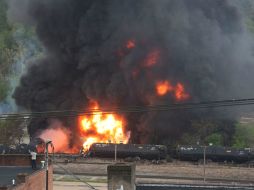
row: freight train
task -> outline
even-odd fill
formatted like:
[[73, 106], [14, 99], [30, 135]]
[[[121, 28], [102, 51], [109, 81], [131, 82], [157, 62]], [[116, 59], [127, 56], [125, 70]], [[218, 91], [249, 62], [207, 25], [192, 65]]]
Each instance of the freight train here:
[[93, 143], [88, 152], [87, 156], [94, 157], [102, 157], [111, 158], [115, 156], [119, 158], [136, 158], [152, 160], [158, 160], [165, 159], [167, 155], [167, 150], [166, 146], [162, 145], [151, 145], [145, 144], [147, 145], [135, 144], [115, 144], [109, 143], [111, 144], [101, 143]]
[[17, 146], [11, 145], [9, 146], [0, 144], [0, 154], [29, 154], [29, 150], [36, 150], [36, 147], [30, 144], [23, 144], [15, 145]]
[[[130, 158], [150, 160], [162, 160], [172, 158], [177, 160], [186, 161], [192, 161], [194, 162], [203, 161], [205, 155], [206, 160], [217, 162], [243, 163], [254, 163], [254, 150], [250, 148], [243, 148], [241, 149], [228, 147], [214, 146], [185, 145], [180, 145], [174, 148], [170, 148], [164, 145], [134, 144], [124, 144], [102, 143], [95, 143], [89, 148], [91, 149], [82, 156], [87, 157], [114, 158], [115, 156], [118, 158]], [[29, 150], [33, 150], [38, 149], [38, 145], [32, 144], [22, 144], [15, 146], [10, 146], [0, 145], [0, 154], [28, 154]]]
[[250, 162], [254, 160], [254, 150], [248, 148], [240, 149], [227, 147], [213, 146], [205, 146], [193, 145], [195, 146], [187, 145], [180, 145], [175, 148], [171, 149], [163, 145], [151, 145], [129, 144], [113, 144], [99, 143], [95, 143], [90, 147], [89, 152], [85, 155], [92, 157], [114, 158], [116, 152], [118, 158], [126, 158], [133, 157], [131, 158], [137, 157], [141, 159], [156, 160], [162, 160], [168, 158], [173, 158], [178, 160], [187, 161], [203, 161], [205, 155], [205, 159], [215, 162], [220, 162], [243, 163]]
[[254, 150], [250, 148], [241, 148], [241, 149], [229, 147], [213, 146], [202, 146], [196, 145], [192, 146], [188, 145], [189, 146], [178, 146], [176, 149], [176, 155], [172, 155], [177, 159], [184, 161], [203, 161], [204, 156], [206, 160], [209, 160], [215, 162], [226, 162], [239, 163], [243, 163], [250, 162], [254, 160]]
[[[0, 155], [3, 154], [30, 154], [29, 151], [37, 151], [39, 153], [43, 153], [44, 151], [44, 146], [45, 142], [41, 139], [40, 138], [36, 138], [28, 144], [22, 143], [23, 144], [13, 145], [8, 145], [0, 144]], [[38, 150], [41, 149], [43, 150]]]

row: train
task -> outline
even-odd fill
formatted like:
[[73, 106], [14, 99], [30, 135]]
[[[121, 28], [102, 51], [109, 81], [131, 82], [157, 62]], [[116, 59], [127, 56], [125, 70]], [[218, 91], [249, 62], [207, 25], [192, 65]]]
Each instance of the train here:
[[185, 161], [203, 161], [204, 159], [215, 162], [224, 162], [239, 163], [243, 163], [250, 162], [254, 160], [254, 150], [250, 148], [234, 148], [230, 147], [214, 146], [209, 146], [189, 145], [180, 145], [176, 147], [176, 152], [175, 156], [173, 153], [173, 157], [180, 160]]
[[158, 145], [142, 144], [144, 145], [138, 144], [122, 144], [102, 143], [96, 143], [92, 144], [87, 154], [86, 155], [90, 157], [98, 157], [111, 158], [115, 156], [117, 156], [117, 158], [137, 158], [151, 160], [158, 160], [165, 159], [167, 155], [167, 150], [166, 146], [162, 145]]
[[[10, 145], [0, 144], [0, 155], [7, 154], [30, 154], [30, 151], [37, 151], [39, 153], [43, 153], [44, 151], [44, 146], [45, 142], [40, 138], [34, 138], [29, 144], [23, 143], [15, 145]], [[41, 149], [43, 150], [38, 150]]]
[[0, 144], [0, 155], [7, 154], [29, 154], [29, 150], [36, 150], [36, 147], [34, 145], [28, 144], [20, 144], [15, 146], [13, 145], [8, 146], [6, 145]]
[[86, 156], [93, 157], [109, 158], [113, 158], [116, 156], [119, 158], [137, 158], [151, 160], [161, 160], [171, 158], [178, 160], [185, 161], [199, 162], [205, 159], [208, 161], [219, 162], [241, 163], [245, 163], [254, 161], [254, 150], [250, 148], [237, 148], [217, 146], [211, 146], [189, 145], [179, 145], [174, 148], [170, 148], [164, 145], [130, 144], [116, 144], [98, 143], [94, 143], [90, 148]]
[[[92, 158], [96, 157], [103, 158], [113, 158], [115, 157], [125, 159], [130, 158], [146, 160], [169, 160], [174, 159], [182, 161], [203, 162], [204, 158], [208, 161], [216, 162], [239, 163], [254, 163], [254, 149], [250, 148], [239, 148], [216, 146], [211, 146], [189, 145], [179, 145], [173, 148], [163, 145], [141, 144], [125, 144], [103, 143], [94, 143], [87, 152], [83, 153], [82, 156]], [[15, 146], [10, 146], [0, 145], [0, 154], [29, 154], [29, 150], [37, 150], [41, 142], [38, 144], [34, 143], [28, 144], [22, 144]], [[40, 153], [44, 152], [40, 150]]]

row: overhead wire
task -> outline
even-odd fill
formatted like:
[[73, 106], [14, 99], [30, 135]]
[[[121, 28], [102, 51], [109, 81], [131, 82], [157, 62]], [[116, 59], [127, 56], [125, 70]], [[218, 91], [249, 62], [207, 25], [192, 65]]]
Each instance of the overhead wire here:
[[52, 156], [54, 157], [50, 158], [49, 156], [49, 159], [53, 165], [55, 165], [63, 170], [65, 174], [67, 174], [73, 176], [73, 178], [83, 183], [90, 189], [97, 190], [96, 188], [87, 182], [83, 180], [81, 180], [78, 176], [74, 175], [71, 171], [66, 169], [55, 162], [55, 155], [54, 146], [52, 142], [50, 144], [52, 151]]
[[167, 111], [181, 109], [181, 110], [186, 109], [201, 109], [208, 108], [229, 107], [233, 106], [254, 105], [254, 98], [249, 98], [247, 99], [235, 99], [216, 101], [197, 102], [183, 103], [178, 103], [162, 105], [156, 105], [136, 106], [120, 107], [106, 108], [94, 109], [62, 110], [52, 110], [37, 112], [10, 113], [0, 115], [0, 120], [23, 119], [38, 118], [71, 117], [75, 117], [85, 115], [93, 115], [101, 113], [101, 114], [105, 114], [120, 113], [118, 114], [129, 113], [149, 112], [156, 111]]
[[75, 179], [83, 183], [91, 189], [96, 190], [98, 190], [96, 188], [89, 183], [81, 179], [76, 175], [71, 172], [69, 171], [71, 170], [68, 170], [56, 163], [53, 164], [55, 165], [64, 171], [64, 173], [70, 175]]

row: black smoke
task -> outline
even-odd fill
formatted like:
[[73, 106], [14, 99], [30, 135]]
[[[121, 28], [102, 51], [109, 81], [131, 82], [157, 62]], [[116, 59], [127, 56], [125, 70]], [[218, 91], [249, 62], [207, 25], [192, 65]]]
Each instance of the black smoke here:
[[[110, 0], [25, 0], [24, 10], [17, 9], [18, 1], [12, 1], [11, 6], [14, 15], [25, 15], [22, 21], [34, 25], [38, 36], [45, 49], [45, 56], [29, 64], [27, 72], [21, 79], [13, 95], [18, 105], [28, 110], [36, 111], [72, 109], [85, 109], [91, 99], [99, 101], [100, 105], [108, 107], [113, 106], [123, 107], [128, 106], [159, 104], [168, 104], [177, 102], [172, 93], [164, 97], [156, 97], [155, 92], [155, 84], [157, 80], [170, 80], [174, 85], [178, 82], [183, 82], [190, 97], [187, 101], [195, 102], [236, 98], [253, 97], [253, 74], [254, 68], [251, 38], [246, 29], [244, 18], [237, 4], [229, 0]], [[125, 115], [128, 119], [128, 127], [132, 132], [132, 142], [167, 142], [179, 139], [184, 132], [190, 130], [191, 121], [201, 118], [228, 119], [232, 120], [232, 113], [222, 113], [226, 110], [203, 109], [199, 110], [178, 110], [167, 112], [140, 113]], [[143, 63], [149, 53], [155, 50], [159, 51], [160, 57], [157, 64], [151, 67], [145, 67]], [[32, 135], [41, 128], [47, 126], [47, 121], [36, 121], [31, 122], [30, 131]], [[132, 49], [126, 49], [125, 45], [129, 39], [136, 41], [136, 47]], [[75, 123], [74, 119], [67, 118], [63, 120], [73, 127]], [[154, 130], [157, 136], [154, 140]]]

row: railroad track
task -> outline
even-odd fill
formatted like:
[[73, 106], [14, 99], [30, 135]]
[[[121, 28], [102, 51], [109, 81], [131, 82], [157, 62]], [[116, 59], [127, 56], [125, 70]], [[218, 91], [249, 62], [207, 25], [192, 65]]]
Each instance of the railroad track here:
[[[55, 160], [54, 162], [58, 164], [67, 164], [69, 163], [83, 165], [105, 165], [114, 164], [115, 162], [114, 160], [110, 161], [111, 160], [99, 161], [84, 161], [66, 160]], [[154, 163], [151, 161], [146, 161], [140, 160], [142, 161], [132, 162], [135, 163], [138, 165], [140, 164], [157, 165], [165, 164], [172, 165], [178, 167], [203, 167], [203, 164], [201, 164], [190, 162], [185, 162], [179, 161], [175, 163], [173, 162], [167, 163], [161, 162], [163, 163]], [[247, 169], [249, 168], [253, 168], [246, 164], [237, 164], [219, 163], [210, 164], [206, 164], [207, 169], [208, 168], [210, 167], [214, 168], [227, 167], [233, 167], [237, 168], [238, 167]], [[122, 163], [126, 162], [124, 160], [120, 160], [119, 158], [118, 162]]]
[[[176, 180], [180, 180], [197, 181], [203, 181], [203, 178], [201, 177], [187, 177], [177, 176], [159, 175], [137, 174], [136, 177], [138, 179], [159, 179]], [[254, 187], [254, 178], [253, 180], [237, 179], [219, 178], [206, 178], [206, 182], [217, 183], [226, 183], [235, 184], [233, 183], [242, 184], [247, 184]], [[88, 173], [84, 172], [80, 173], [75, 173], [74, 171], [73, 175], [80, 176], [99, 177], [107, 177], [107, 174], [103, 173]], [[54, 171], [54, 174], [61, 175], [69, 175], [62, 171]]]

